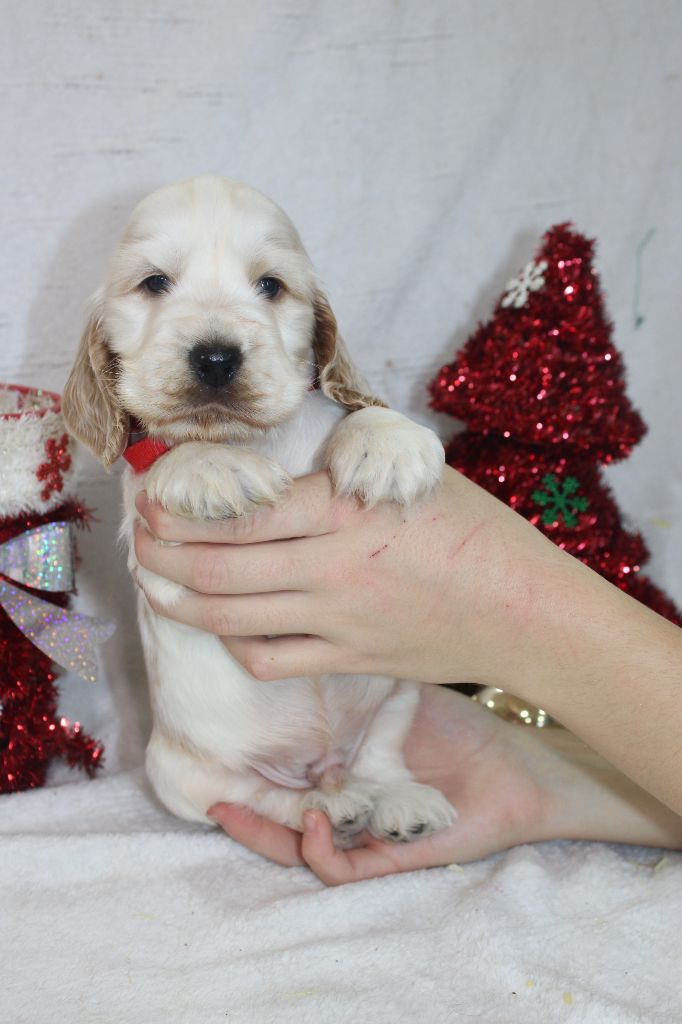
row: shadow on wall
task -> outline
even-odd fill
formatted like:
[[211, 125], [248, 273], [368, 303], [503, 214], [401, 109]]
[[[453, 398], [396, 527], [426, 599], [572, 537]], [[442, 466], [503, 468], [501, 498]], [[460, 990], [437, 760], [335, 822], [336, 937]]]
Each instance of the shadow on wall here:
[[133, 208], [151, 189], [125, 193], [94, 205], [78, 216], [56, 244], [44, 278], [36, 284], [35, 297], [27, 316], [27, 333], [23, 347], [23, 360], [17, 372], [22, 380], [33, 383], [38, 373], [48, 371], [57, 388], [62, 388], [71, 365], [84, 324], [87, 302], [102, 280], [110, 258]]
[[[135, 613], [136, 590], [127, 572], [125, 554], [118, 542], [121, 503], [118, 471], [109, 475], [89, 452], [78, 450], [77, 496], [94, 514], [91, 530], [78, 535], [79, 552], [82, 560], [77, 570], [77, 609], [117, 622], [116, 635], [100, 647], [101, 678], [98, 687], [107, 687], [96, 700], [100, 718], [114, 715], [120, 726], [110, 731], [116, 738], [107, 745], [105, 764], [109, 770], [121, 770], [140, 764], [150, 726], [150, 716], [144, 666]], [[34, 302], [30, 308], [22, 362], [16, 374], [18, 380], [40, 386], [49, 381], [54, 388], [62, 391], [85, 324], [87, 302], [103, 278], [112, 253], [134, 206], [152, 189], [125, 193], [96, 205], [81, 214], [57, 243], [44, 279], [37, 284]]]

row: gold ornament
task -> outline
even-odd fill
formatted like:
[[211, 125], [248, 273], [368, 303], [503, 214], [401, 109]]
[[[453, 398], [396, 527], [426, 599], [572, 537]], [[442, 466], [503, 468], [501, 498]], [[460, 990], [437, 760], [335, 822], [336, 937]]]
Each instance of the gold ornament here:
[[541, 728], [555, 727], [560, 728], [559, 724], [545, 711], [523, 700], [494, 687], [484, 687], [471, 698], [490, 710], [506, 721]]

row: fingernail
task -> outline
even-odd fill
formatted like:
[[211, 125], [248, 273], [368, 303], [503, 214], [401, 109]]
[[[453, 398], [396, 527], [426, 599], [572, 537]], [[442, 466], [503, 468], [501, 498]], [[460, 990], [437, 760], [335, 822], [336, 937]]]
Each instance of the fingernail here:
[[310, 811], [306, 811], [303, 816], [303, 828], [305, 833], [312, 834], [317, 831], [317, 819], [314, 813]]

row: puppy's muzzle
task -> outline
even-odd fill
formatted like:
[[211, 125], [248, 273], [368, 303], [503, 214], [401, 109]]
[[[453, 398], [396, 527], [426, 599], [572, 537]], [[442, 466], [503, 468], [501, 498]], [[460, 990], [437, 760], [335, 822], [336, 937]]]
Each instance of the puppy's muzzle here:
[[241, 367], [243, 360], [242, 350], [237, 346], [211, 342], [206, 343], [202, 342], [194, 346], [189, 352], [189, 363], [194, 377], [200, 384], [215, 390], [223, 389], [235, 378]]

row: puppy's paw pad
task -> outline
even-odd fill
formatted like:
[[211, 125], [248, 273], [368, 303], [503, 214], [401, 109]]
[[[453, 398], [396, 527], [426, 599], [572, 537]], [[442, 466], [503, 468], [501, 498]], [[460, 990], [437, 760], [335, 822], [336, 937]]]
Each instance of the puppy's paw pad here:
[[369, 829], [375, 837], [392, 842], [411, 842], [450, 826], [457, 818], [456, 812], [444, 795], [434, 788], [417, 783], [411, 782], [401, 784], [386, 791], [378, 800], [369, 823]]
[[291, 483], [290, 475], [273, 460], [245, 449], [215, 444], [186, 443], [172, 450], [157, 461], [149, 472], [145, 484], [149, 498], [159, 502], [171, 513], [185, 517], [203, 519], [219, 519], [243, 515], [263, 504], [274, 504]]
[[353, 413], [337, 427], [328, 447], [327, 456], [332, 479], [338, 493], [357, 494], [369, 507], [384, 499], [408, 505], [437, 485], [441, 478], [444, 464], [444, 451], [441, 443], [432, 431], [411, 421], [405, 417], [386, 409], [370, 408]]

